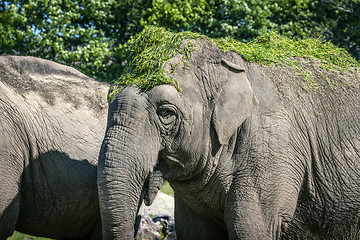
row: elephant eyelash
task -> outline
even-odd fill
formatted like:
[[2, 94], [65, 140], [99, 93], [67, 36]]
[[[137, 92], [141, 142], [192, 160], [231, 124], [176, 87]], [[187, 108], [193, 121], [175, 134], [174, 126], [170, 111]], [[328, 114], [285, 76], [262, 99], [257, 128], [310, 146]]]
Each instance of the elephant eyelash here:
[[164, 125], [168, 125], [172, 123], [176, 120], [178, 116], [176, 107], [173, 107], [175, 106], [168, 104], [164, 104], [166, 105], [159, 106], [157, 110], [157, 115], [158, 115], [160, 120]]
[[176, 115], [176, 113], [170, 110], [166, 109], [162, 109], [158, 111], [158, 115], [162, 117], [163, 118], [168, 118], [174, 115]]

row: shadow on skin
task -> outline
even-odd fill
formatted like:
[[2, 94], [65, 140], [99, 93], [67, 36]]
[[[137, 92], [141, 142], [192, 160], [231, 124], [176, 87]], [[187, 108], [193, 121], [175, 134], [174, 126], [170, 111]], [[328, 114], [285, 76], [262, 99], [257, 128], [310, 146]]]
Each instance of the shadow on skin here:
[[[20, 212], [16, 224], [16, 230], [20, 232], [37, 236], [43, 236], [53, 238], [73, 238], [88, 237], [96, 232], [97, 236], [101, 237], [100, 220], [98, 201], [96, 179], [97, 166], [92, 164], [87, 160], [78, 160], [70, 158], [66, 153], [57, 151], [49, 151], [30, 161], [30, 163], [23, 172], [21, 180], [20, 201]], [[18, 204], [15, 198], [8, 208], [14, 210]], [[5, 209], [4, 220], [6, 221], [9, 215]]]

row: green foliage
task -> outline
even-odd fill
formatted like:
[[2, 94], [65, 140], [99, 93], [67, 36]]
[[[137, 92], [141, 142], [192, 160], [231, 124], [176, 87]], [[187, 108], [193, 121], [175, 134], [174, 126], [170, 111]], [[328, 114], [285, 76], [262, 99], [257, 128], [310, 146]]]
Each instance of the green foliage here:
[[51, 60], [75, 67], [84, 73], [105, 81], [110, 81], [121, 73], [123, 59], [125, 58], [124, 45], [130, 37], [142, 29], [139, 24], [143, 10], [151, 6], [151, 2], [144, 0], [126, 0], [122, 1], [108, 0], [11, 0], [7, 1], [0, 1], [0, 54], [30, 55]]
[[336, 68], [340, 67], [343, 68], [360, 67], [360, 63], [358, 62], [344, 49], [337, 47], [330, 42], [323, 42], [315, 38], [299, 39], [289, 38], [281, 35], [275, 32], [269, 32], [247, 43], [241, 42], [233, 38], [226, 38], [214, 39], [213, 42], [218, 46], [225, 51], [231, 50], [238, 53], [248, 61], [251, 62], [255, 62], [263, 64], [268, 64], [288, 62], [294, 61], [294, 58], [299, 57], [314, 59], [320, 60], [324, 67], [331, 68]]
[[295, 36], [301, 38], [305, 38], [309, 37], [327, 39], [348, 49], [357, 59], [360, 51], [360, 30], [358, 26], [360, 14], [360, 0], [343, 0], [339, 1], [329, 0], [322, 1], [304, 0], [286, 0], [282, 1], [262, 0], [153, 0], [152, 7], [146, 10], [141, 21], [142, 26], [154, 25], [165, 27], [174, 31], [191, 31], [198, 32], [210, 37], [216, 38], [230, 36], [243, 42], [247, 42], [269, 31], [276, 31], [283, 35], [291, 37]]
[[201, 26], [204, 20], [210, 18], [212, 13], [211, 6], [208, 1], [202, 0], [195, 0], [173, 1], [154, 0], [151, 8], [146, 9], [142, 18], [140, 22], [142, 26], [155, 25], [167, 27], [177, 31], [184, 30], [190, 30], [198, 32], [201, 32]]
[[[360, 63], [353, 58], [345, 49], [337, 47], [332, 43], [328, 41], [324, 42], [314, 38], [300, 39], [289, 38], [281, 35], [275, 32], [269, 32], [245, 44], [232, 38], [220, 39], [214, 39], [215, 44], [225, 51], [231, 50], [240, 54], [245, 59], [250, 62], [256, 62], [264, 65], [277, 63], [278, 64], [285, 64], [289, 65], [300, 74], [305, 81], [299, 85], [308, 92], [312, 89], [319, 89], [319, 79], [314, 78], [313, 74], [299, 63], [296, 58], [305, 58], [313, 60], [315, 59], [319, 61], [322, 68], [336, 70], [350, 70], [353, 68], [360, 68]], [[321, 72], [325, 84], [326, 84], [335, 90], [337, 83], [331, 83], [327, 77]]]
[[165, 181], [161, 189], [159, 190], [162, 192], [168, 195], [173, 196], [174, 196], [174, 192], [170, 185], [167, 181]]
[[323, 67], [335, 69], [339, 68], [345, 68], [360, 67], [360, 63], [355, 60], [349, 53], [329, 42], [324, 43], [317, 39], [292, 39], [281, 35], [275, 32], [270, 32], [256, 38], [248, 43], [244, 43], [233, 38], [222, 38], [212, 39], [200, 34], [189, 32], [174, 33], [163, 28], [153, 27], [148, 27], [136, 36], [128, 45], [130, 54], [125, 69], [120, 77], [114, 81], [111, 92], [109, 96], [110, 100], [120, 92], [126, 86], [133, 85], [144, 91], [161, 84], [172, 84], [180, 90], [180, 87], [176, 81], [168, 77], [164, 71], [164, 65], [177, 53], [182, 53], [183, 57], [188, 59], [194, 46], [190, 42], [182, 52], [180, 47], [184, 39], [190, 39], [205, 38], [212, 42], [222, 50], [226, 52], [231, 50], [240, 54], [249, 62], [255, 62], [263, 64], [284, 63], [289, 63], [297, 61], [293, 58], [300, 57], [320, 60]]
[[201, 37], [201, 35], [189, 32], [185, 32], [175, 33], [167, 31], [164, 28], [150, 27], [145, 29], [129, 42], [129, 47], [128, 52], [130, 53], [124, 70], [120, 78], [114, 81], [113, 90], [109, 96], [110, 99], [123, 89], [125, 86], [134, 85], [144, 91], [157, 85], [164, 84], [173, 84], [179, 89], [176, 81], [165, 76], [164, 69], [165, 63], [173, 57], [179, 50], [181, 44], [184, 39]]
[[109, 14], [109, 7], [115, 0], [95, 1], [75, 0], [13, 0], [13, 1], [0, 1], [0, 38], [0, 54], [9, 54], [30, 55], [44, 58], [67, 64], [75, 67], [87, 74], [94, 75], [96, 72], [105, 67], [104, 60], [109, 54], [109, 46], [111, 43], [105, 36], [104, 32], [100, 27], [108, 22]]
[[0, 54], [30, 55], [47, 59], [73, 66], [88, 75], [95, 77], [100, 80], [110, 81], [119, 77], [122, 72], [129, 53], [129, 40], [144, 29], [150, 26], [162, 26], [175, 32], [190, 31], [202, 34], [212, 38], [229, 37], [245, 42], [251, 41], [257, 37], [274, 30], [285, 36], [303, 38], [314, 37], [322, 40], [329, 40], [336, 44], [345, 48], [354, 56], [359, 59], [360, 47], [360, 30], [358, 26], [360, 14], [360, 0], [314, 0], [285, 0], [281, 1], [265, 0], [126, 0], [119, 1], [108, 0], [9, 0], [0, 2]]
[[336, 45], [342, 46], [356, 58], [360, 61], [360, 30], [359, 26], [360, 14], [360, 0], [319, 0], [316, 5], [316, 9], [314, 9], [316, 13], [311, 19], [314, 25], [315, 25], [320, 29], [319, 34], [323, 35], [325, 39], [332, 41]]
[[32, 236], [20, 233], [15, 231], [13, 235], [10, 237], [6, 239], [9, 240], [51, 240], [47, 238], [37, 237]]

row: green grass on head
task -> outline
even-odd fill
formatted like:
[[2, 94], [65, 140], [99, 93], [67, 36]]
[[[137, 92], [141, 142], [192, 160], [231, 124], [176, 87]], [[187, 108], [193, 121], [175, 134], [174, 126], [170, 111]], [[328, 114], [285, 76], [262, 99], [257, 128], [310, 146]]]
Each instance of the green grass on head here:
[[246, 60], [249, 62], [254, 62], [262, 64], [287, 63], [295, 60], [293, 58], [299, 57], [319, 60], [325, 67], [335, 69], [339, 67], [347, 69], [353, 67], [360, 67], [360, 63], [358, 62], [344, 49], [337, 47], [332, 42], [323, 42], [317, 39], [312, 38], [302, 39], [292, 39], [281, 35], [275, 32], [269, 32], [247, 43], [243, 43], [233, 38], [228, 38], [214, 39], [213, 42], [224, 51], [228, 51], [231, 50], [241, 55]]
[[292, 39], [281, 35], [275, 32], [270, 32], [259, 37], [248, 43], [244, 43], [232, 38], [227, 38], [211, 39], [207, 37], [196, 33], [188, 32], [175, 33], [160, 27], [147, 27], [128, 42], [130, 53], [124, 72], [119, 78], [114, 81], [111, 92], [109, 96], [110, 100], [120, 92], [124, 88], [130, 85], [134, 85], [143, 91], [145, 91], [157, 85], [164, 84], [173, 84], [179, 91], [180, 88], [176, 81], [168, 77], [164, 71], [165, 64], [180, 51], [184, 56], [183, 60], [189, 58], [192, 50], [194, 46], [186, 47], [182, 53], [180, 47], [184, 39], [193, 39], [204, 38], [212, 42], [222, 51], [233, 51], [241, 55], [245, 60], [262, 64], [279, 64], [286, 63], [291, 64], [298, 57], [314, 59], [318, 59], [323, 67], [334, 69], [343, 68], [348, 69], [352, 67], [360, 67], [360, 63], [355, 60], [345, 49], [339, 48], [330, 42], [324, 43], [317, 39]]
[[165, 77], [164, 68], [165, 63], [173, 57], [177, 53], [184, 39], [192, 39], [200, 37], [202, 36], [196, 33], [188, 32], [174, 33], [158, 27], [149, 27], [144, 29], [141, 33], [137, 34], [134, 39], [130, 40], [130, 53], [127, 64], [123, 73], [120, 78], [114, 81], [113, 91], [110, 95], [110, 99], [125, 87], [130, 85], [134, 85], [144, 91], [160, 84], [174, 84], [176, 87], [176, 81], [166, 76]]

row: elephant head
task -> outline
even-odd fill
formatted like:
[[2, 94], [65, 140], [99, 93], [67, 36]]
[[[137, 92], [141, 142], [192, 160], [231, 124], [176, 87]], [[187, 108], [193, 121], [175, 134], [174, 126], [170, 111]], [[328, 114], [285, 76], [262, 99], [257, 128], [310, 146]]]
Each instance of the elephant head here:
[[[158, 85], [146, 91], [141, 91], [135, 86], [129, 86], [122, 90], [112, 101], [109, 106], [108, 124], [99, 159], [98, 183], [104, 239], [132, 239], [135, 234], [136, 217], [138, 209], [143, 199], [149, 205], [162, 183], [162, 176], [175, 186], [177, 182], [188, 182], [192, 180], [205, 181], [210, 178], [216, 166], [216, 155], [222, 146], [227, 145], [234, 134], [258, 103], [254, 95], [241, 60], [235, 58], [233, 53], [223, 53], [206, 40], [191, 40], [195, 45], [191, 58], [188, 63], [181, 62], [182, 54], [178, 53], [164, 67], [166, 73], [180, 84], [181, 92], [171, 84]], [[189, 43], [185, 40], [183, 46]], [[170, 68], [176, 65], [176, 69]]]

